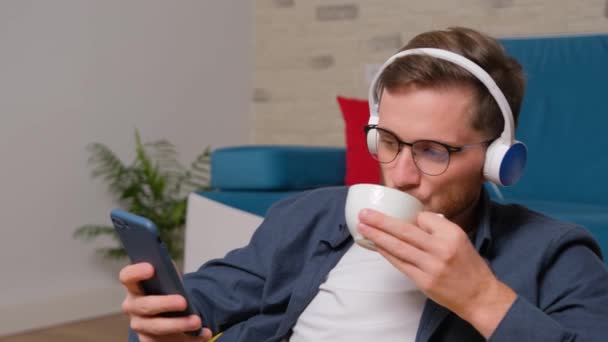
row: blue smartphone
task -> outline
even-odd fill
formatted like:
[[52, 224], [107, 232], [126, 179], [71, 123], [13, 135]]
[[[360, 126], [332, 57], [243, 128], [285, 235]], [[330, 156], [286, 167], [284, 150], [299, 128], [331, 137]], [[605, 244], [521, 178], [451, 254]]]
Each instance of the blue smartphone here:
[[[156, 226], [153, 222], [146, 218], [120, 209], [113, 209], [110, 214], [113, 225], [132, 263], [148, 262], [155, 268], [154, 276], [150, 279], [140, 282], [140, 286], [143, 292], [147, 295], [162, 295], [177, 294], [183, 296], [187, 302], [187, 307], [184, 311], [176, 312], [167, 312], [159, 315], [166, 317], [180, 317], [198, 313], [193, 309], [180, 277], [169, 255], [167, 248], [161, 239]], [[188, 334], [198, 336], [201, 330], [188, 332]]]

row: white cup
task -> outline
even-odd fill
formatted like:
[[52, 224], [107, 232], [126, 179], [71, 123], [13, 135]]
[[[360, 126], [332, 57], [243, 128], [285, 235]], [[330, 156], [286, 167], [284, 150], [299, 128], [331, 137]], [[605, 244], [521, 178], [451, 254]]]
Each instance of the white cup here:
[[422, 211], [423, 207], [422, 203], [412, 196], [404, 192], [398, 190], [375, 184], [357, 184], [350, 187], [347, 196], [345, 207], [345, 217], [348, 228], [356, 243], [363, 247], [372, 250], [376, 250], [373, 242], [363, 237], [357, 229], [359, 212], [363, 209], [368, 208], [376, 210], [389, 216], [410, 222], [414, 222], [418, 213]]

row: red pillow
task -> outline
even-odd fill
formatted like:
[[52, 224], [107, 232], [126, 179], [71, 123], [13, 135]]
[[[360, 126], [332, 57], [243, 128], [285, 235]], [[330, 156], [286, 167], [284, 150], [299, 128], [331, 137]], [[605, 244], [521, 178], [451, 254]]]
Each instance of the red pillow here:
[[346, 169], [345, 184], [349, 185], [361, 183], [369, 183], [378, 184], [380, 181], [380, 171], [378, 163], [371, 157], [367, 149], [364, 127], [368, 122], [370, 114], [369, 111], [368, 101], [364, 100], [347, 98], [338, 96], [337, 100], [341, 110], [345, 124], [346, 152]]

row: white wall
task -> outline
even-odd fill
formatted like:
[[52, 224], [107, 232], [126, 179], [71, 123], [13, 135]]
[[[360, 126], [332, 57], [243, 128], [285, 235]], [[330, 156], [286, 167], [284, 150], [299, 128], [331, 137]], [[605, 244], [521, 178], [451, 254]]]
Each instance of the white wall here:
[[254, 2], [238, 0], [187, 0], [173, 1], [151, 0], [58, 0], [50, 1], [3, 0], [0, 5], [0, 211], [2, 236], [0, 246], [0, 335], [64, 321], [119, 311], [123, 294], [117, 280], [117, 271], [121, 264], [100, 260], [93, 251], [95, 246], [72, 238], [74, 227], [87, 223], [109, 223], [108, 213], [113, 203], [103, 184], [90, 178], [85, 146], [93, 141], [106, 143], [128, 162], [133, 155], [133, 129], [137, 126], [144, 140], [166, 138], [175, 143], [183, 162], [188, 162], [207, 145], [215, 147], [249, 142], [253, 64]]

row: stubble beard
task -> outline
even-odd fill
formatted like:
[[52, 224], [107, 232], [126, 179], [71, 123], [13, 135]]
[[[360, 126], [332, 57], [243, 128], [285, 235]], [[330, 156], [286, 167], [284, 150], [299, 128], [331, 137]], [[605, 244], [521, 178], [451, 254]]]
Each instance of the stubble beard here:
[[465, 231], [472, 231], [475, 227], [465, 226], [475, 221], [474, 216], [476, 212], [477, 204], [479, 203], [481, 188], [468, 190], [462, 189], [452, 189], [443, 195], [439, 203], [430, 203], [428, 208], [424, 209], [442, 214], [449, 220], [460, 225]]

